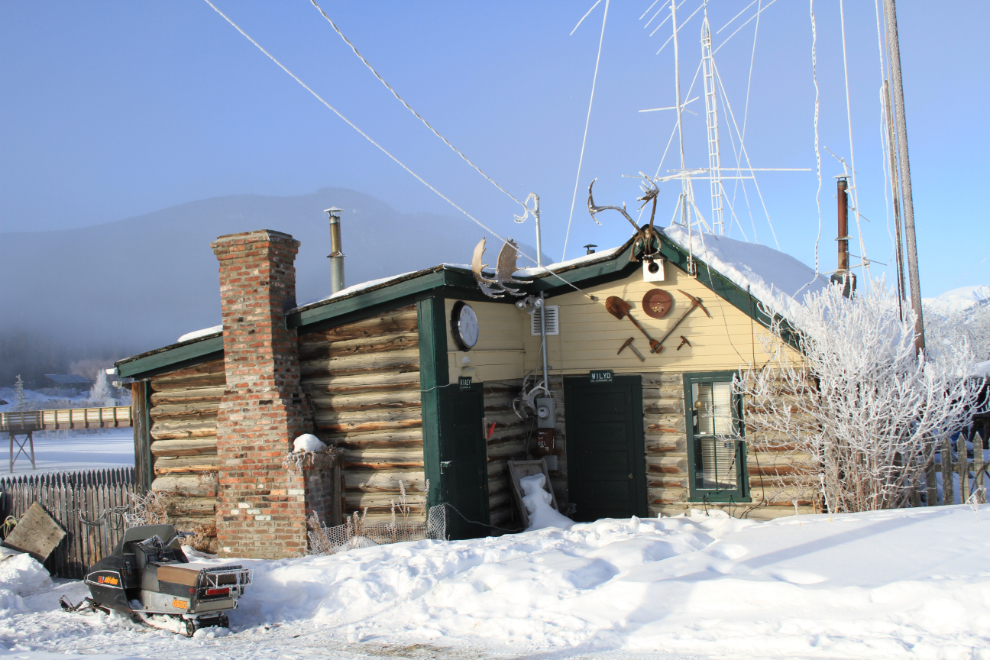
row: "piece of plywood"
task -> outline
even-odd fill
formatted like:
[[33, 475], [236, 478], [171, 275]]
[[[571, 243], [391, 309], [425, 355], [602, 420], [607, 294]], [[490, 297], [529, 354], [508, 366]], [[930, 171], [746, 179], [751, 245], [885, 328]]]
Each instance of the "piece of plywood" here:
[[38, 503], [34, 502], [3, 543], [5, 547], [27, 553], [40, 562], [44, 562], [66, 534], [64, 530], [58, 525]]

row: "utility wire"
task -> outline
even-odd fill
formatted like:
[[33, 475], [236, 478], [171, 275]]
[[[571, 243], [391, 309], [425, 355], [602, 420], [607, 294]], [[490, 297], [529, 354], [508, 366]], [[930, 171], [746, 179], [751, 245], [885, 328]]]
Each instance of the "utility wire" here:
[[597, 0], [594, 4], [578, 22], [569, 34], [571, 37], [577, 29], [581, 24], [594, 9], [600, 4], [601, 0]]
[[854, 158], [851, 116], [851, 109], [845, 31], [844, 8], [844, 0], [839, 0], [840, 18], [844, 72], [846, 102], [850, 152], [850, 167], [853, 183], [856, 223], [861, 255], [861, 270], [868, 281], [863, 284], [868, 287], [870, 274], [868, 258], [861, 228], [855, 162]]
[[[215, 11], [270, 59], [324, 105], [388, 157], [436, 194], [480, 227], [502, 242], [507, 244], [507, 240], [488, 227], [426, 181], [398, 159], [352, 122], [307, 85], [220, 10], [209, 0], [203, 0]], [[589, 294], [543, 265], [542, 270], [559, 280], [593, 301], [598, 301], [596, 297]], [[537, 264], [537, 260], [521, 251], [517, 250], [518, 254]]]
[[561, 260], [562, 262], [566, 260], [566, 253], [569, 236], [580, 178], [584, 155], [594, 96], [602, 49], [604, 34], [609, 6], [609, 0], [606, 0], [604, 11], [602, 27], [595, 69], [593, 78], [593, 82], [582, 142], [575, 184], [565, 238], [564, 247]]
[[383, 78], [342, 32], [334, 22], [317, 3], [316, 0], [311, 0], [312, 4], [329, 23], [345, 43], [351, 48], [354, 53], [367, 67], [382, 84], [418, 119], [449, 147], [480, 174], [493, 184], [498, 189], [518, 204], [525, 208], [525, 204], [509, 192], [483, 171], [462, 152], [453, 145], [403, 99], [388, 82], [386, 82]]
[[816, 162], [816, 171], [818, 187], [816, 193], [816, 201], [818, 217], [818, 231], [815, 244], [815, 277], [812, 281], [817, 278], [820, 272], [819, 255], [819, 248], [822, 230], [822, 218], [820, 196], [822, 184], [820, 151], [819, 146], [819, 133], [818, 129], [819, 119], [819, 100], [820, 92], [817, 80], [817, 61], [816, 50], [817, 34], [815, 17], [813, 8], [814, 0], [809, 0], [809, 6], [812, 34], [812, 41], [811, 52], [813, 79], [815, 90], [814, 121], [814, 146]]

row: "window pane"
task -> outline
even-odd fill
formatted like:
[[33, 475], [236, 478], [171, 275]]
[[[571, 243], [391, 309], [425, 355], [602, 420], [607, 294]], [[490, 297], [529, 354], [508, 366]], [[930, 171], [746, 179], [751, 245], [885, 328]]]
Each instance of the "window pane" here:
[[732, 396], [732, 384], [728, 382], [717, 382], [713, 384], [714, 386], [714, 409], [713, 413], [714, 423], [714, 433], [718, 435], [730, 435], [734, 434], [734, 429], [732, 423], [732, 408], [731, 404]]
[[736, 450], [736, 441], [724, 438], [703, 438], [700, 440], [702, 457], [702, 468], [699, 475], [699, 487], [703, 489], [735, 489], [737, 485]]
[[732, 421], [732, 384], [728, 382], [710, 382], [693, 384], [692, 389], [694, 396], [693, 406], [698, 416], [698, 434], [703, 436], [720, 435], [734, 435], [735, 431]]

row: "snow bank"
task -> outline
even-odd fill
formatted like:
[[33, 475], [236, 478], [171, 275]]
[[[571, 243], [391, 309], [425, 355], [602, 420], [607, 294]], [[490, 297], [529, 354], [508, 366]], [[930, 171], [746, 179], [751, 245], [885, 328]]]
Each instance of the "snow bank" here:
[[[207, 633], [193, 640], [137, 630], [123, 619], [59, 613], [56, 597], [27, 597], [30, 611], [0, 619], [0, 646], [17, 644], [17, 649], [85, 653], [104, 649], [146, 657], [232, 658], [321, 657], [585, 657], [878, 658], [882, 657], [985, 658], [990, 644], [990, 574], [985, 565], [985, 551], [990, 543], [990, 505], [982, 505], [978, 515], [966, 505], [839, 515], [800, 516], [762, 523], [698, 511], [674, 518], [609, 520], [498, 537], [452, 542], [422, 541], [354, 550], [336, 555], [276, 561], [198, 559], [212, 563], [238, 563], [255, 570], [255, 581], [231, 616], [234, 634], [212, 640]], [[77, 602], [86, 590], [76, 582], [46, 593], [67, 593]]]
[[8, 554], [10, 550], [4, 550], [4, 554], [0, 558], [0, 617], [8, 614], [12, 611], [22, 612], [27, 610], [23, 597], [53, 586], [48, 571], [28, 554]]
[[544, 488], [546, 479], [543, 473], [520, 478], [520, 486], [524, 491], [523, 502], [526, 507], [529, 518], [530, 524], [526, 531], [530, 531], [552, 527], [564, 529], [569, 529], [574, 525], [573, 521], [556, 511], [551, 504], [553, 496]]

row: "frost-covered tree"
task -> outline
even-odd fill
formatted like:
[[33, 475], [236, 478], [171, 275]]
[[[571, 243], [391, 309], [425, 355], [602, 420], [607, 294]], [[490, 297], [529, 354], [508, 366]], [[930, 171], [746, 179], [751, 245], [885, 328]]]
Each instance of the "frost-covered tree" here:
[[106, 400], [115, 398], [115, 393], [114, 389], [108, 380], [107, 375], [104, 369], [100, 369], [97, 374], [96, 379], [89, 395], [90, 401], [101, 406], [108, 405]]
[[923, 355], [915, 353], [913, 312], [901, 319], [896, 297], [879, 281], [847, 300], [836, 285], [808, 297], [795, 323], [800, 354], [785, 346], [779, 321], [764, 348], [771, 355], [766, 367], [741, 370], [735, 387], [745, 396], [748, 439], [755, 449], [782, 451], [785, 458], [772, 466], [776, 497], [809, 499], [823, 493], [829, 510], [840, 512], [872, 510], [905, 506], [935, 451], [935, 440], [967, 426], [984, 380], [973, 378], [975, 360], [966, 336], [960, 333], [952, 342], [930, 341]]
[[18, 374], [15, 381], [14, 394], [14, 411], [25, 411], [30, 409], [30, 403], [24, 390], [24, 384], [21, 375]]

